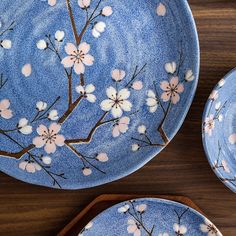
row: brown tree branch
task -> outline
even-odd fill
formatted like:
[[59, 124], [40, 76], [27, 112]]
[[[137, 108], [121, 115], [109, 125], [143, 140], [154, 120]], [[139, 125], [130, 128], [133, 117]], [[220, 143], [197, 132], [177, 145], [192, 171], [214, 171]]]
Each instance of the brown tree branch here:
[[94, 134], [98, 127], [102, 126], [103, 125], [113, 121], [114, 120], [107, 121], [105, 122], [103, 121], [106, 116], [107, 116], [108, 112], [105, 112], [100, 118], [94, 126], [90, 131], [87, 137], [86, 138], [76, 139], [69, 139], [65, 141], [65, 143], [70, 144], [76, 144], [89, 143], [91, 140]]
[[76, 40], [77, 45], [79, 45], [81, 40], [80, 38], [79, 40], [79, 37], [76, 26], [74, 17], [71, 5], [70, 0], [66, 0], [67, 6], [69, 13], [69, 15], [70, 19], [73, 32], [75, 40]]
[[161, 136], [161, 137], [165, 143], [166, 144], [168, 144], [170, 140], [169, 139], [166, 134], [163, 128], [165, 121], [168, 115], [171, 108], [171, 99], [168, 105], [168, 107], [164, 114], [164, 116], [161, 122], [158, 127], [158, 129], [157, 129]]
[[68, 108], [58, 121], [59, 124], [63, 124], [65, 121], [71, 114], [74, 110], [79, 104], [83, 98], [83, 96], [81, 96], [77, 98], [77, 100], [71, 104], [70, 105]]
[[27, 153], [35, 147], [33, 144], [30, 144], [28, 147], [24, 148], [20, 151], [15, 153], [5, 151], [1, 151], [0, 149], [0, 156], [9, 157], [17, 159], [20, 159], [23, 155]]

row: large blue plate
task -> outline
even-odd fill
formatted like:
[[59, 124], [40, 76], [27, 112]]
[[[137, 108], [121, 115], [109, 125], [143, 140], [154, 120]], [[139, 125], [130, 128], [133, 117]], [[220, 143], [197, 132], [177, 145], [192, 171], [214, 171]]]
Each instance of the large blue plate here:
[[236, 76], [236, 68], [230, 72], [222, 79], [218, 83], [210, 95], [205, 107], [205, 110], [203, 116], [202, 131], [202, 135], [204, 147], [208, 160], [212, 168], [220, 180], [229, 188], [236, 193], [236, 124], [235, 114], [236, 108], [236, 95], [235, 91], [236, 85], [235, 86]]
[[0, 45], [0, 72], [1, 76], [0, 105], [0, 170], [21, 180], [35, 184], [58, 188], [75, 189], [90, 187], [113, 181], [129, 174], [140, 168], [162, 150], [177, 132], [183, 122], [192, 101], [197, 84], [199, 65], [199, 50], [196, 29], [187, 1], [183, 0], [118, 1], [60, 0], [39, 1], [31, 0], [1, 0], [0, 5], [1, 18]]
[[120, 235], [125, 236], [139, 236], [143, 235], [148, 236], [216, 236], [222, 236], [218, 229], [206, 218], [196, 211], [182, 204], [175, 202], [161, 199], [149, 198], [142, 199], [136, 199], [118, 204], [106, 210], [100, 214], [85, 226], [85, 228], [79, 234], [79, 236], [101, 236], [105, 235], [110, 236]]

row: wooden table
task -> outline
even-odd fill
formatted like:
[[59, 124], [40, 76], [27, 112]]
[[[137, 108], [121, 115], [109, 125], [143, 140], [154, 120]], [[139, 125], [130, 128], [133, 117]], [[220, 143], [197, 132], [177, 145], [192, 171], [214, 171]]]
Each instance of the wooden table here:
[[236, 236], [236, 195], [231, 192], [220, 182], [212, 171], [206, 159], [201, 142], [201, 118], [205, 102], [210, 92], [219, 79], [231, 69], [236, 66], [236, 0], [189, 0], [197, 23], [201, 47], [201, 69], [199, 85], [196, 96], [185, 123], [178, 134], [165, 150], [142, 169], [126, 178], [106, 185], [91, 189], [78, 191], [67, 191], [55, 190], [34, 186], [20, 182], [3, 174], [0, 174], [0, 235], [49, 236], [54, 235], [68, 222], [87, 204], [97, 196], [103, 193], [170, 194], [184, 195], [190, 197], [209, 217], [219, 228], [225, 236]]

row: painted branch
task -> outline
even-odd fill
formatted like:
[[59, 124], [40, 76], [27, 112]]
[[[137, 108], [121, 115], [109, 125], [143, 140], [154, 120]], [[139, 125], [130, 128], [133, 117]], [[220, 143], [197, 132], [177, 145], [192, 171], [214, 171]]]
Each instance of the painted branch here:
[[76, 41], [77, 45], [79, 45], [81, 40], [79, 37], [76, 26], [74, 17], [71, 5], [70, 0], [66, 0], [67, 6], [69, 13], [69, 15], [71, 23], [74, 36], [74, 37]]
[[69, 139], [65, 141], [68, 144], [74, 144], [89, 143], [91, 140], [98, 127], [102, 126], [103, 125], [109, 123], [107, 122], [103, 122], [104, 119], [108, 113], [109, 112], [105, 112], [98, 121], [95, 125], [90, 131], [87, 137], [86, 138], [78, 139]]
[[63, 124], [65, 121], [71, 114], [74, 110], [79, 104], [81, 101], [83, 97], [84, 96], [79, 96], [81, 97], [78, 97], [76, 101], [69, 106], [68, 108], [59, 120], [58, 122], [59, 124]]
[[168, 115], [171, 107], [171, 100], [168, 105], [168, 107], [160, 124], [158, 127], [158, 129], [157, 129], [160, 134], [162, 138], [166, 145], [167, 144], [168, 144], [170, 140], [169, 139], [166, 134], [163, 128], [163, 126]]
[[15, 153], [3, 151], [0, 151], [0, 156], [9, 157], [17, 159], [20, 159], [23, 155], [27, 153], [35, 147], [33, 144], [30, 144], [29, 146], [25, 148], [20, 151]]

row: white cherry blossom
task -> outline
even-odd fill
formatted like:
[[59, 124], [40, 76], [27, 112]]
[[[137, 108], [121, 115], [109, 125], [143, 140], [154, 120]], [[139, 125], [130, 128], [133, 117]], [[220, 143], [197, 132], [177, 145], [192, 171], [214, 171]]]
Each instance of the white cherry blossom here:
[[18, 131], [25, 135], [31, 134], [32, 132], [32, 127], [33, 126], [29, 125], [29, 121], [25, 118], [21, 118], [19, 121], [18, 126], [17, 124]]
[[130, 118], [128, 117], [123, 117], [121, 118], [114, 124], [112, 132], [113, 137], [117, 137], [120, 136], [121, 132], [122, 134], [126, 133], [129, 127], [128, 127], [130, 123]]
[[107, 154], [105, 153], [101, 153], [96, 156], [96, 160], [97, 160], [101, 162], [107, 162], [109, 159]]
[[84, 176], [88, 176], [92, 174], [92, 169], [88, 167], [84, 167], [82, 171]]
[[92, 34], [95, 38], [99, 38], [101, 36], [101, 32], [102, 33], [105, 31], [106, 25], [104, 22], [101, 21], [97, 23], [93, 26], [92, 33]]
[[40, 101], [36, 103], [36, 107], [39, 112], [44, 111], [47, 107], [47, 103], [42, 101]]
[[121, 213], [126, 213], [130, 208], [131, 207], [127, 204], [125, 204], [125, 205], [119, 208], [118, 207], [118, 212]]
[[132, 148], [131, 146], [133, 152], [135, 152], [139, 150], [140, 149], [140, 145], [138, 144], [132, 144]]
[[165, 65], [165, 69], [167, 73], [173, 74], [177, 71], [176, 70], [177, 67], [175, 62], [169, 62], [171, 63], [166, 63]]
[[62, 42], [65, 36], [65, 32], [60, 30], [57, 30], [55, 34], [55, 38], [58, 42]]
[[48, 4], [51, 6], [55, 6], [57, 2], [57, 0], [48, 0]]
[[78, 0], [78, 4], [80, 8], [85, 9], [89, 7], [91, 3], [91, 0]]
[[187, 233], [187, 229], [185, 225], [180, 225], [176, 223], [173, 225], [173, 228], [175, 232], [178, 236], [182, 236]]
[[112, 7], [109, 6], [105, 6], [102, 10], [102, 15], [107, 17], [113, 14], [113, 10]]
[[85, 86], [82, 86], [80, 85], [76, 87], [76, 92], [79, 93], [90, 102], [93, 103], [96, 101], [96, 96], [93, 94], [92, 94], [95, 90], [95, 86], [93, 84], [89, 84]]
[[185, 80], [188, 82], [192, 81], [196, 78], [195, 77], [192, 70], [188, 70], [185, 75]]
[[55, 121], [59, 119], [58, 112], [58, 111], [54, 109], [50, 111], [48, 115], [48, 119], [52, 121]]
[[4, 48], [5, 49], [11, 49], [12, 45], [12, 44], [11, 40], [6, 39], [4, 40], [0, 40], [0, 46]]
[[217, 229], [209, 220], [205, 218], [204, 221], [204, 223], [202, 224], [200, 224], [200, 229], [203, 233], [207, 233], [207, 236], [222, 236], [222, 235]]
[[149, 108], [149, 111], [152, 113], [156, 112], [157, 109], [159, 104], [159, 101], [156, 95], [153, 90], [148, 90], [148, 93], [147, 94], [148, 98], [146, 99], [146, 103]]
[[146, 132], [146, 126], [144, 125], [140, 125], [138, 128], [138, 132], [141, 134], [145, 134]]
[[47, 156], [43, 156], [42, 159], [43, 163], [47, 165], [50, 165], [52, 161], [51, 157]]
[[129, 112], [127, 111], [131, 111], [132, 105], [130, 101], [126, 99], [130, 98], [130, 94], [129, 90], [125, 88], [119, 91], [117, 91], [114, 87], [110, 86], [111, 87], [107, 88], [106, 93], [108, 97], [108, 99], [104, 100], [100, 105], [102, 110], [107, 111], [111, 111], [112, 114], [114, 118], [118, 118], [122, 116], [123, 112], [124, 111]]
[[4, 99], [0, 101], [0, 116], [5, 119], [9, 119], [13, 117], [13, 114], [11, 109], [10, 108], [10, 101], [8, 99]]
[[39, 40], [37, 43], [37, 48], [41, 50], [45, 50], [48, 46], [47, 42], [44, 40]]
[[213, 114], [210, 114], [209, 117], [206, 117], [204, 125], [204, 129], [205, 133], [206, 133], [210, 136], [212, 136], [212, 131], [213, 131], [215, 127], [215, 123], [214, 116]]

